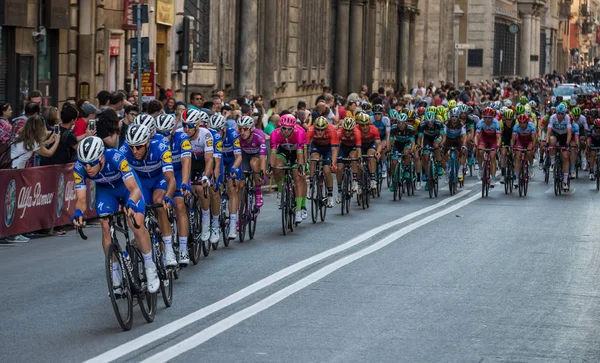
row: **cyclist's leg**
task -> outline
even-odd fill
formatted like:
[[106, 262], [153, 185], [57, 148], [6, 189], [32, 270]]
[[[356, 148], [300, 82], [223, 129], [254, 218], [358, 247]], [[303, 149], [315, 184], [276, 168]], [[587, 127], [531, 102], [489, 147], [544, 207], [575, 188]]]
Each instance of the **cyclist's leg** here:
[[[187, 244], [189, 229], [189, 223], [183, 194], [180, 192], [182, 181], [182, 176], [180, 172], [175, 172], [176, 184], [176, 190], [174, 194], [175, 209], [175, 213], [177, 218], [177, 228], [179, 243], [180, 253], [180, 257], [183, 257], [187, 256]], [[188, 186], [190, 181], [187, 181]]]

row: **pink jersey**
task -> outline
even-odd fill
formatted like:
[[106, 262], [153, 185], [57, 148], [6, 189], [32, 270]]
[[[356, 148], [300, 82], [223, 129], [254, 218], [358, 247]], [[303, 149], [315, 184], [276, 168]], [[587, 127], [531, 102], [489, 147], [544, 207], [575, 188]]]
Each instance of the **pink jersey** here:
[[253, 155], [266, 156], [267, 154], [265, 139], [265, 136], [263, 131], [259, 129], [254, 129], [251, 137], [247, 140], [244, 140], [240, 135], [239, 142], [240, 140], [240, 145], [242, 152], [249, 155]]
[[287, 139], [281, 134], [281, 130], [282, 129], [278, 128], [273, 131], [270, 136], [270, 146], [272, 151], [276, 151], [280, 148], [290, 151], [302, 151], [305, 144], [306, 134], [302, 127], [298, 126], [297, 125], [291, 136]]

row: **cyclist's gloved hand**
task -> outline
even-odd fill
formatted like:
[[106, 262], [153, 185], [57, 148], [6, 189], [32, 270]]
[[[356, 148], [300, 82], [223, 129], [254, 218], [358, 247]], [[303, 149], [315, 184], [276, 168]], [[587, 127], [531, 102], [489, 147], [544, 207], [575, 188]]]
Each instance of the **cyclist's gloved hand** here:
[[83, 218], [83, 213], [81, 209], [76, 209], [76, 210], [73, 216], [72, 217], [72, 222], [74, 225], [76, 221], [78, 223], [80, 224], [82, 223], [81, 219]]
[[136, 213], [138, 213], [138, 208], [137, 203], [133, 202], [130, 198], [126, 203], [124, 207], [127, 209], [129, 209]]
[[210, 186], [211, 182], [210, 184], [210, 180], [207, 176], [203, 176], [202, 179], [202, 183], [208, 186]]
[[[171, 208], [172, 207], [174, 206], [174, 201], [170, 197], [165, 195], [163, 198], [163, 205], [165, 204], [169, 204]], [[166, 208], [166, 205], [165, 206]]]
[[181, 187], [182, 192], [191, 192], [191, 189], [189, 185], [185, 183], [183, 183], [182, 182]]

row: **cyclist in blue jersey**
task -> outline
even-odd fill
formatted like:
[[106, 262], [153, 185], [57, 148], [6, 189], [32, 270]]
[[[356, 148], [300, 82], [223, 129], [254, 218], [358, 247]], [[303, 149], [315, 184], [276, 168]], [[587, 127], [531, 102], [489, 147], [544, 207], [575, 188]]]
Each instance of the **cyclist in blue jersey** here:
[[384, 106], [380, 104], [375, 104], [373, 107], [373, 116], [371, 116], [371, 123], [378, 129], [380, 138], [382, 142], [383, 146], [381, 154], [381, 160], [383, 160], [382, 167], [382, 177], [385, 178], [387, 177], [387, 162], [386, 153], [390, 148], [390, 136], [391, 128], [390, 119], [384, 115]]
[[223, 139], [222, 154], [223, 165], [222, 174], [227, 176], [227, 191], [229, 198], [230, 228], [228, 239], [237, 239], [237, 228], [234, 228], [237, 224], [240, 194], [241, 190], [237, 188], [235, 181], [241, 182], [243, 179], [241, 166], [242, 162], [242, 158], [239, 135], [236, 129], [226, 127], [226, 121], [225, 117], [218, 113], [211, 116], [209, 122], [210, 129], [217, 130]]
[[[137, 229], [130, 225], [137, 244], [143, 255], [149, 293], [156, 293], [161, 285], [157, 275], [156, 267], [153, 261], [149, 234], [144, 224], [145, 203], [139, 178], [131, 168], [126, 158], [120, 151], [113, 149], [105, 149], [102, 139], [95, 136], [88, 136], [79, 143], [77, 150], [77, 160], [74, 166], [74, 178], [76, 186], [76, 210], [72, 218], [73, 224], [77, 227], [83, 227], [83, 215], [87, 208], [86, 187], [85, 179], [94, 180], [96, 187], [96, 213], [100, 216], [116, 212], [123, 206], [128, 216], [132, 217], [141, 228]], [[122, 278], [117, 260], [112, 262], [112, 276], [114, 293], [121, 293], [120, 282]], [[102, 244], [104, 251], [111, 242], [110, 226], [107, 219], [101, 219]]]
[[187, 212], [184, 200], [184, 193], [188, 194], [191, 190], [190, 186], [191, 164], [192, 148], [189, 137], [182, 131], [175, 131], [176, 120], [174, 116], [166, 114], [158, 115], [157, 122], [157, 133], [163, 136], [169, 141], [172, 154], [172, 161], [174, 174], [176, 182], [176, 190], [174, 194], [175, 209], [177, 220], [177, 225], [179, 244], [179, 264], [186, 266], [189, 264], [189, 256], [187, 248], [187, 244], [189, 229]]
[[210, 233], [210, 243], [213, 244], [218, 242], [220, 237], [219, 219], [220, 211], [220, 186], [223, 181], [222, 171], [224, 170], [222, 157], [223, 143], [223, 139], [218, 131], [208, 128], [214, 142], [214, 151], [213, 156], [214, 160], [212, 174], [214, 178], [214, 187], [209, 189], [210, 197], [210, 210], [212, 215]]
[[161, 136], [163, 140], [151, 139], [151, 133], [148, 127], [137, 124], [129, 127], [126, 134], [126, 140], [120, 149], [136, 172], [141, 182], [143, 195], [145, 200], [163, 204], [164, 208], [157, 210], [158, 222], [165, 248], [166, 256], [166, 266], [177, 266], [177, 261], [172, 244], [171, 226], [168, 218], [166, 209], [175, 205], [172, 199], [176, 186], [176, 182], [173, 171], [172, 158], [168, 140]]
[[152, 116], [148, 114], [138, 114], [134, 119], [134, 124], [138, 124], [146, 126], [150, 131], [151, 135], [151, 139], [161, 141], [163, 141], [164, 136], [156, 132], [157, 124], [157, 120]]

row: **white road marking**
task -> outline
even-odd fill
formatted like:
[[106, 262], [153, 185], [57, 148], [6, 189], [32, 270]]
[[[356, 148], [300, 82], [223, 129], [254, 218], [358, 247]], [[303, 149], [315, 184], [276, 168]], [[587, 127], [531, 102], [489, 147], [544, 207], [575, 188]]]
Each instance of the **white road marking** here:
[[210, 305], [200, 309], [163, 326], [88, 360], [83, 363], [92, 363], [111, 362], [156, 341], [233, 304], [309, 266], [361, 243], [390, 228], [403, 223], [428, 212], [443, 207], [449, 203], [468, 194], [471, 190], [465, 190], [433, 205], [411, 213], [399, 219], [385, 224], [364, 233], [343, 244], [330, 249], [296, 263], [234, 293]]
[[354, 253], [344, 257], [323, 267], [315, 272], [288, 286], [276, 292], [255, 304], [236, 313], [220, 321], [165, 350], [146, 359], [142, 363], [166, 362], [202, 344], [210, 339], [274, 305], [297, 292], [318, 281], [339, 269], [357, 260], [383, 248], [410, 232], [469, 204], [481, 198], [477, 194], [446, 209], [424, 218], [405, 227], [374, 244]]

